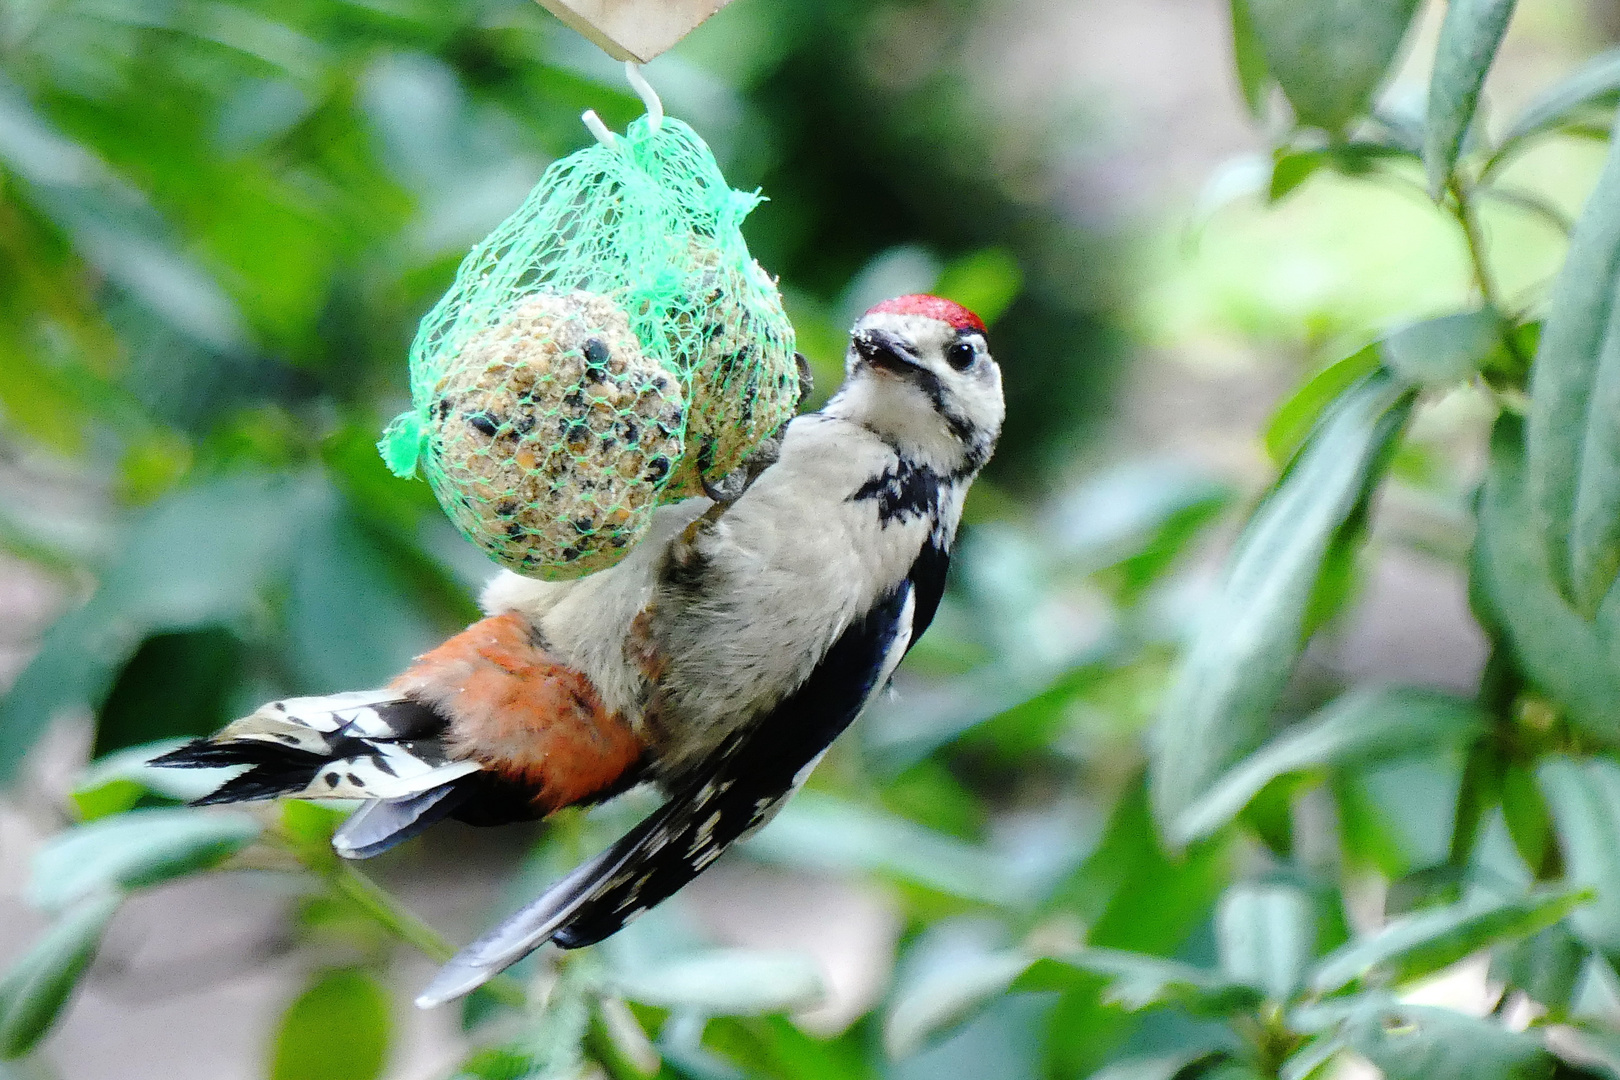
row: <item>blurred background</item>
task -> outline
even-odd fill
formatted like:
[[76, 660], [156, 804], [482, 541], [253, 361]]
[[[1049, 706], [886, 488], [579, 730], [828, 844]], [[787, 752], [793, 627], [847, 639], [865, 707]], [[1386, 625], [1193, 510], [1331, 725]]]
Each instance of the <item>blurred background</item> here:
[[[825, 1004], [790, 1021], [749, 1021], [720, 1036], [757, 1076], [988, 1079], [1088, 1075], [1118, 1052], [1157, 1045], [1177, 1018], [1132, 1018], [1084, 993], [1009, 996], [938, 1045], [887, 1060], [873, 1017], [912, 970], [1032, 932], [1160, 953], [1207, 954], [1210, 906], [1242, 854], [1215, 848], [1176, 862], [1157, 850], [1145, 812], [1141, 739], [1184, 631], [1244, 510], [1273, 477], [1288, 436], [1266, 431], [1274, 406], [1302, 378], [1394, 321], [1456, 309], [1470, 290], [1464, 246], [1420, 194], [1319, 174], [1279, 207], [1254, 196], [1270, 173], [1269, 141], [1246, 112], [1232, 68], [1225, 0], [738, 0], [646, 70], [668, 107], [711, 142], [732, 185], [770, 196], [745, 224], [752, 251], [780, 282], [823, 398], [837, 385], [846, 327], [873, 300], [937, 290], [981, 311], [1007, 379], [1009, 418], [998, 456], [973, 492], [946, 607], [897, 680], [898, 694], [844, 738], [788, 813], [614, 946], [633, 951], [678, 938], [809, 951], [831, 990]], [[586, 143], [583, 108], [620, 127], [641, 111], [617, 65], [528, 0], [0, 0], [0, 688], [0, 777], [0, 963], [21, 952], [44, 923], [20, 898], [32, 852], [109, 790], [90, 764], [153, 741], [207, 732], [270, 697], [372, 686], [477, 614], [471, 598], [493, 568], [442, 517], [425, 484], [389, 477], [372, 444], [406, 402], [408, 342], [468, 248], [518, 204], [549, 161]], [[295, 876], [263, 870], [209, 876], [142, 895], [124, 909], [64, 1024], [17, 1076], [223, 1078], [267, 1076], [278, 1023], [313, 972], [362, 954], [394, 991], [387, 1077], [448, 1077], [480, 1037], [476, 1016], [408, 1009], [431, 965], [335, 930]], [[1467, 508], [1492, 410], [1462, 391], [1423, 411], [1395, 466], [1348, 609], [1313, 643], [1288, 699], [1296, 717], [1351, 683], [1417, 682], [1471, 693], [1487, 656], [1466, 599]], [[477, 831], [450, 824], [368, 868], [430, 923], [462, 942], [563, 863], [567, 846], [540, 828]], [[1520, 103], [1620, 34], [1614, 0], [1523, 0], [1489, 86], [1493, 109]], [[1455, 792], [1446, 764], [1416, 761], [1358, 781], [1365, 870], [1388, 881], [1438, 861], [1432, 823], [1380, 810], [1382, 792]], [[1563, 238], [1532, 217], [1486, 208], [1499, 277], [1510, 296], [1529, 296], [1559, 263]], [[1602, 162], [1600, 144], [1550, 138], [1511, 167], [1573, 214]], [[1421, 10], [1385, 102], [1420, 100], [1442, 9]]]

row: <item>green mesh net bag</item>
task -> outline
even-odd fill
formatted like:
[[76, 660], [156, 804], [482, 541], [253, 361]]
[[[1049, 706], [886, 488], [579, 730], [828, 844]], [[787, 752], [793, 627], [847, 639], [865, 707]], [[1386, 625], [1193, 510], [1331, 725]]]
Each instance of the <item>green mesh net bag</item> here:
[[522, 206], [467, 255], [450, 290], [424, 318], [410, 353], [412, 408], [392, 422], [378, 447], [396, 475], [423, 473], [457, 528], [498, 562], [524, 575], [551, 580], [576, 577], [617, 563], [649, 525], [655, 505], [697, 495], [726, 476], [793, 415], [799, 392], [793, 333], [774, 282], [750, 256], [739, 225], [761, 196], [731, 190], [706, 144], [684, 123], [668, 117], [641, 118], [623, 136], [610, 136], [551, 165]]

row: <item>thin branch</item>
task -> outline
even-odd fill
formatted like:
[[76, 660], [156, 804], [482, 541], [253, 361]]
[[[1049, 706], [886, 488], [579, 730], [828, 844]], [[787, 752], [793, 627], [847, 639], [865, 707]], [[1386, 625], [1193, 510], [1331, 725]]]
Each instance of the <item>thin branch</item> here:
[[[282, 834], [284, 846], [304, 868], [324, 879], [335, 892], [347, 899], [387, 931], [437, 963], [447, 962], [457, 951], [451, 943], [387, 891], [358, 870], [351, 862], [333, 857], [324, 845], [316, 850], [295, 838]], [[602, 1068], [612, 1080], [645, 1080], [645, 1075], [619, 1051], [605, 1027], [594, 1023], [586, 1032], [582, 1047], [587, 1058]], [[535, 1006], [522, 982], [502, 973], [492, 978], [481, 988], [501, 1004], [527, 1011]]]
[[1496, 310], [1501, 311], [1498, 293], [1488, 263], [1484, 239], [1470, 195], [1462, 181], [1454, 177], [1449, 184], [1449, 190], [1453, 197], [1452, 210], [1463, 234], [1475, 281], [1486, 304]]
[[[1477, 286], [1486, 305], [1503, 316], [1511, 316], [1503, 302], [1489, 266], [1487, 246], [1469, 190], [1462, 179], [1454, 175], [1447, 186], [1452, 198], [1453, 213], [1461, 229]], [[1529, 359], [1522, 354], [1513, 333], [1513, 318], [1504, 319], [1501, 339], [1505, 350], [1520, 369], [1528, 369]]]
[[[337, 861], [333, 867], [324, 870], [324, 875], [338, 892], [352, 901], [383, 927], [437, 963], [444, 963], [456, 953], [454, 946], [391, 895], [347, 862]], [[529, 1007], [529, 997], [521, 983], [507, 975], [496, 975], [482, 988], [502, 1004], [521, 1009]]]
[[1567, 240], [1573, 230], [1573, 223], [1556, 207], [1532, 193], [1490, 185], [1475, 187], [1475, 194], [1483, 198], [1490, 198], [1521, 211], [1541, 221]]

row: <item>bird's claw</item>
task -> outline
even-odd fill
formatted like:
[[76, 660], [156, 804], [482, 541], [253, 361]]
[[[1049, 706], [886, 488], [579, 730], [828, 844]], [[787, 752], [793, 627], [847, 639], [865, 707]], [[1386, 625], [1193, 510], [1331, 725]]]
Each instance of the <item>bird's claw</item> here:
[[801, 352], [795, 352], [794, 357], [799, 383], [799, 396], [795, 410], [802, 409], [814, 392], [814, 376], [808, 360]]
[[706, 478], [702, 480], [702, 486], [705, 493], [715, 504], [728, 504], [737, 500], [746, 490], [751, 480], [743, 465], [739, 466], [712, 483]]

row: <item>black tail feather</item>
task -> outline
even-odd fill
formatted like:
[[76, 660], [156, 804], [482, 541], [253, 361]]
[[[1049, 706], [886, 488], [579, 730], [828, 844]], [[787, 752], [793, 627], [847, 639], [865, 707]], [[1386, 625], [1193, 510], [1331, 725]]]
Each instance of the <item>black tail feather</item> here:
[[235, 747], [230, 744], [215, 743], [202, 738], [192, 740], [177, 748], [150, 759], [147, 764], [158, 767], [183, 768], [214, 768], [247, 763], [235, 756]]
[[207, 739], [196, 739], [182, 746], [151, 759], [148, 764], [160, 767], [191, 768], [216, 768], [245, 765], [281, 764], [294, 760], [322, 760], [321, 755], [309, 750], [261, 739], [241, 739], [229, 741], [214, 741]]
[[213, 792], [193, 801], [192, 806], [202, 806], [269, 798], [304, 789], [327, 760], [323, 755], [307, 750], [257, 739], [226, 742], [215, 742], [199, 739], [152, 759], [149, 764], [162, 767], [189, 768], [215, 768], [248, 765], [253, 767], [226, 782]]

